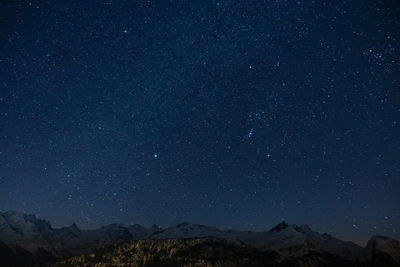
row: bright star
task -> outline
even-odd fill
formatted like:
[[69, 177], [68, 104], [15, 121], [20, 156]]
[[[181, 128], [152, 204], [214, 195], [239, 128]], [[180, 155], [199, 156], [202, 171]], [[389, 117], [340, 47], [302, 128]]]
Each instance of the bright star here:
[[251, 128], [250, 132], [248, 134], [248, 138], [251, 138], [253, 136], [254, 128]]

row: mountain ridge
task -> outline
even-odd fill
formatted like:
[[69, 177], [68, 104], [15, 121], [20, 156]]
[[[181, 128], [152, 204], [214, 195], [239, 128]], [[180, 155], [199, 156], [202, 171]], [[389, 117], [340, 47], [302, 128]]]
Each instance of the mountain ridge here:
[[[343, 241], [325, 233], [321, 234], [313, 231], [308, 225], [291, 225], [286, 222], [281, 222], [269, 230], [260, 232], [252, 231], [222, 230], [215, 227], [187, 222], [164, 228], [154, 225], [150, 227], [145, 227], [138, 224], [127, 226], [118, 223], [110, 224], [93, 230], [82, 230], [74, 223], [70, 226], [54, 229], [48, 221], [36, 218], [36, 216], [15, 212], [0, 212], [0, 239], [2, 251], [6, 255], [17, 256], [12, 259], [18, 259], [18, 255], [23, 255], [30, 262], [42, 262], [47, 260], [64, 259], [81, 255], [87, 255], [104, 248], [120, 246], [124, 244], [130, 244], [134, 247], [140, 245], [156, 245], [170, 254], [173, 250], [168, 244], [177, 243], [184, 254], [193, 255], [191, 251], [197, 247], [203, 247], [209, 250], [213, 247], [219, 247], [224, 251], [240, 251], [239, 254], [255, 250], [256, 255], [262, 258], [269, 253], [277, 253], [280, 262], [304, 259], [310, 260], [311, 254], [313, 260], [329, 260], [349, 262], [364, 262], [373, 259], [383, 260], [400, 264], [400, 246], [398, 241], [389, 237], [377, 236], [372, 237], [366, 246], [362, 247], [350, 241]], [[141, 240], [154, 240], [151, 242], [137, 242]], [[183, 240], [198, 240], [191, 242], [187, 242]], [[190, 247], [184, 249], [185, 243]], [[133, 253], [130, 247], [129, 253]], [[208, 239], [211, 243], [204, 241]]]

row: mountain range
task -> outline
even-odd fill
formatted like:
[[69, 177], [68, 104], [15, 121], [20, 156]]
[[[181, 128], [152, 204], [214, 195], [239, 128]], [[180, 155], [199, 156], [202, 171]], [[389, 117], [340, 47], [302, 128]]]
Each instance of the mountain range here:
[[157, 226], [145, 227], [137, 224], [130, 226], [119, 224], [112, 224], [93, 230], [80, 230], [76, 224], [58, 229], [52, 227], [50, 223], [35, 216], [11, 211], [0, 213], [0, 266], [7, 266], [339, 266], [400, 266], [400, 241], [388, 237], [373, 236], [364, 248], [354, 243], [340, 240], [328, 234], [315, 232], [306, 225], [297, 226], [282, 222], [268, 231], [259, 232], [247, 231], [223, 230], [213, 227], [185, 222], [171, 227], [163, 228]]

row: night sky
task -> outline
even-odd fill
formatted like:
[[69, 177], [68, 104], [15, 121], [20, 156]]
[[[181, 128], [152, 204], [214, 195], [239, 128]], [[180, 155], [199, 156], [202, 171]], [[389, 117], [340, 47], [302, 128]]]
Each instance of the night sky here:
[[308, 224], [316, 231], [332, 233], [340, 238], [362, 242], [375, 233], [400, 239], [400, 3], [396, 1], [286, 1], [282, 0], [210, 1], [0, 1], [0, 211], [13, 210], [40, 216], [58, 227], [76, 222], [82, 229], [92, 228], [115, 222], [167, 226], [185, 221], [241, 230], [267, 230], [283, 220], [296, 224]]

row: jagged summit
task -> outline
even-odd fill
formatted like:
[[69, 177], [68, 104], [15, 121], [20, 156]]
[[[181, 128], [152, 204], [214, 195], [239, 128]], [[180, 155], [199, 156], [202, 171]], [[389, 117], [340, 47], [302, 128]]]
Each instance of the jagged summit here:
[[269, 230], [269, 232], [279, 232], [286, 229], [291, 228], [291, 229], [304, 234], [313, 232], [312, 231], [312, 230], [309, 226], [304, 224], [299, 226], [295, 224], [294, 225], [290, 225], [285, 221], [283, 221], [277, 225]]
[[192, 225], [190, 222], [184, 221], [184, 222], [177, 225], [175, 226], [179, 228], [180, 227], [186, 227]]
[[214, 227], [207, 226], [205, 225], [195, 224], [185, 221], [185, 222], [163, 229], [157, 229], [152, 238], [162, 239], [181, 238], [192, 238], [215, 237], [220, 238], [223, 233], [222, 231]]
[[51, 230], [51, 226], [49, 222], [38, 218], [34, 215], [20, 213], [15, 211], [9, 211], [0, 213], [0, 231], [4, 233], [3, 229], [6, 229], [9, 235], [9, 236], [16, 235], [40, 235], [45, 234]]
[[283, 221], [268, 231], [271, 232], [279, 232], [289, 227], [289, 224], [284, 221]]
[[74, 223], [73, 224], [67, 227], [64, 227], [59, 230], [65, 233], [69, 233], [74, 235], [78, 235], [82, 232], [81, 231], [78, 226]]
[[114, 224], [110, 224], [102, 227], [98, 230], [117, 230], [124, 229], [127, 227], [123, 224], [117, 223], [112, 223]]
[[63, 229], [76, 230], [80, 230], [78, 226], [77, 227], [76, 223], [73, 223], [69, 226], [60, 228]]
[[200, 224], [197, 224], [186, 221], [183, 222], [169, 228], [189, 228], [193, 230], [193, 229], [204, 228], [211, 229], [215, 229], [215, 228], [208, 226]]
[[[10, 221], [16, 222], [21, 221], [28, 221], [35, 222], [41, 219], [37, 219], [35, 215], [31, 214], [26, 214], [15, 211], [6, 211], [4, 212], [0, 212], [0, 216]], [[42, 219], [41, 221], [43, 221]]]
[[293, 225], [294, 229], [299, 232], [304, 233], [308, 233], [312, 232], [311, 228], [307, 225], [300, 225], [302, 226]]

